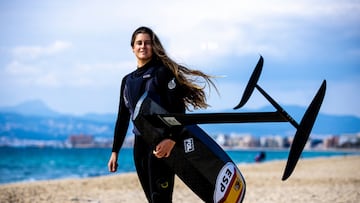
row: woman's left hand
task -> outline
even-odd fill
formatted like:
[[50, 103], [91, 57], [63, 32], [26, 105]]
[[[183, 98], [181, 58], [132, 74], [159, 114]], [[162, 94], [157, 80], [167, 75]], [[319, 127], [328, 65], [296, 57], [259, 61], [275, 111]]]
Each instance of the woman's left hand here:
[[172, 150], [176, 142], [170, 139], [164, 139], [158, 144], [153, 152], [154, 156], [158, 158], [164, 158], [169, 157]]

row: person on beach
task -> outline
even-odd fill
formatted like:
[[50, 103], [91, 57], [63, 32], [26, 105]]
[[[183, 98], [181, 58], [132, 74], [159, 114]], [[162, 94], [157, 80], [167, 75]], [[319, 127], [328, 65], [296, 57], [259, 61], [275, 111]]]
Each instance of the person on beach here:
[[256, 161], [254, 162], [261, 162], [265, 160], [266, 159], [266, 155], [265, 151], [260, 151], [262, 152], [259, 152], [256, 156], [254, 160]]
[[[115, 128], [112, 152], [108, 164], [108, 168], [110, 172], [116, 172], [118, 165], [118, 154], [122, 145], [128, 129], [130, 119], [134, 111], [137, 102], [142, 95], [147, 91], [156, 93], [160, 98], [160, 105], [170, 113], [183, 113], [191, 107], [195, 109], [207, 107], [205, 89], [206, 85], [211, 85], [216, 88], [212, 81], [210, 76], [200, 71], [187, 68], [178, 64], [167, 55], [157, 35], [149, 27], [140, 27], [134, 31], [131, 40], [131, 44], [132, 50], [137, 60], [137, 68], [122, 79], [118, 114]], [[170, 156], [173, 148], [180, 137], [179, 131], [171, 130], [166, 138], [160, 141], [154, 146], [149, 146], [144, 140], [142, 136], [134, 125], [133, 133], [135, 134], [134, 153], [134, 160], [139, 180], [149, 203], [163, 203], [172, 202], [172, 196], [174, 184], [174, 172], [167, 166], [163, 160]], [[202, 87], [198, 84], [202, 82]]]

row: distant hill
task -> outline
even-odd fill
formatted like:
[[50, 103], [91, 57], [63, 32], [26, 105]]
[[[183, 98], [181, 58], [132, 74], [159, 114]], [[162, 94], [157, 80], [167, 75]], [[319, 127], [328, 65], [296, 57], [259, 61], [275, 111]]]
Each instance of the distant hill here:
[[[112, 114], [88, 114], [81, 116], [67, 115], [61, 114], [52, 110], [41, 101], [29, 101], [13, 107], [4, 107], [0, 108], [0, 137], [7, 137], [18, 138], [52, 140], [52, 139], [63, 140], [72, 134], [90, 134], [100, 138], [107, 138], [111, 139], [113, 135], [116, 113]], [[201, 125], [209, 134], [216, 134], [221, 133], [228, 134], [232, 133], [243, 134], [251, 134], [257, 136], [272, 135], [293, 136], [296, 130], [290, 123], [253, 123], [251, 124], [223, 124]], [[320, 113], [316, 121], [311, 135], [335, 135], [355, 133], [360, 132], [360, 118], [353, 116], [341, 116], [329, 115]], [[299, 123], [305, 111], [305, 108], [294, 106], [282, 106]], [[268, 111], [275, 111], [271, 106], [255, 110], [259, 112]], [[240, 112], [242, 111], [227, 110], [223, 112]], [[131, 127], [129, 127], [129, 134], [131, 134]]]
[[60, 113], [54, 111], [48, 107], [45, 103], [40, 100], [30, 100], [32, 101], [27, 101], [19, 104], [19, 105], [8, 107], [0, 107], [0, 112], [15, 113], [22, 115], [39, 116], [49, 117], [53, 117], [61, 115]]
[[103, 138], [112, 138], [113, 132], [114, 122], [109, 122], [97, 121], [79, 116], [64, 115], [53, 117], [27, 115], [23, 115], [16, 113], [12, 113], [7, 112], [3, 113], [0, 113], [0, 137], [4, 136], [12, 138], [30, 139], [47, 140], [65, 140], [69, 135], [78, 134], [83, 134], [92, 135], [96, 137]]

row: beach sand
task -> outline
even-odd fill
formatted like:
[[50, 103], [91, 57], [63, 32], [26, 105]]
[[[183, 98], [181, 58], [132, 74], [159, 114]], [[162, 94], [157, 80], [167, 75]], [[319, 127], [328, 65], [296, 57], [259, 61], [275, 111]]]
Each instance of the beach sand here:
[[[239, 167], [247, 182], [247, 190], [244, 202], [249, 203], [286, 203], [290, 202], [323, 203], [335, 202], [354, 203], [360, 202], [360, 156], [343, 156], [345, 157], [324, 158], [304, 159], [300, 160], [294, 172], [287, 181], [281, 181], [282, 172], [285, 166], [285, 161], [278, 161], [246, 165], [240, 165]], [[31, 203], [42, 202], [57, 202], [61, 203], [65, 202], [78, 203], [88, 202], [109, 203], [144, 203], [146, 200], [135, 173], [128, 173], [101, 177], [82, 179], [74, 179], [43, 181], [27, 183], [19, 183], [0, 185], [0, 202], [27, 202]], [[173, 202], [197, 203], [203, 202], [196, 196], [177, 178], [174, 191]]]

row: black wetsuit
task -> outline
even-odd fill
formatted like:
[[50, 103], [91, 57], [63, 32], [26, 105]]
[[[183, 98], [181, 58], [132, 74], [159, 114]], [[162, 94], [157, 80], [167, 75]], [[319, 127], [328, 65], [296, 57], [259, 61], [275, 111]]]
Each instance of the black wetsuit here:
[[[175, 79], [173, 73], [160, 62], [153, 59], [142, 67], [137, 69], [123, 78], [121, 86], [120, 98], [118, 115], [114, 133], [113, 152], [119, 152], [127, 131], [130, 118], [134, 111], [137, 101], [143, 94], [146, 91], [152, 92], [159, 97], [157, 99], [161, 106], [171, 113], [185, 113], [185, 107], [183, 99], [183, 91], [181, 87]], [[152, 146], [147, 145], [142, 137], [147, 135], [141, 135], [136, 129], [134, 125], [135, 142], [134, 147], [134, 160], [139, 179], [149, 202], [154, 203], [165, 203], [172, 202], [172, 195], [174, 183], [174, 172], [167, 166], [163, 160], [155, 157], [152, 152], [156, 145]], [[171, 138], [175, 141], [179, 138], [173, 130]]]

